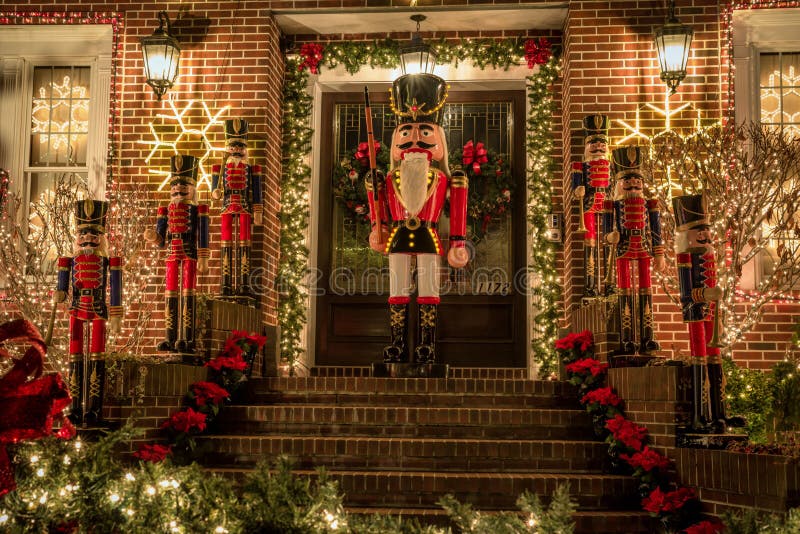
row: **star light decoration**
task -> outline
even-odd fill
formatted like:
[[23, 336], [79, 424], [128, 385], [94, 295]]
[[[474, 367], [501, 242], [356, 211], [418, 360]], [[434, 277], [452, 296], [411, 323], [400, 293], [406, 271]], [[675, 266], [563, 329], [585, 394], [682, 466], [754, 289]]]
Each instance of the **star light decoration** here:
[[[158, 151], [168, 149], [174, 154], [178, 154], [177, 146], [181, 142], [192, 136], [198, 137], [201, 145], [198, 150], [204, 150], [203, 155], [198, 158], [198, 178], [197, 187], [198, 191], [204, 184], [211, 190], [211, 176], [206, 163], [214, 152], [223, 152], [225, 147], [217, 147], [213, 146], [208, 136], [211, 129], [215, 126], [222, 125], [224, 121], [219, 118], [231, 107], [226, 105], [215, 113], [211, 112], [205, 101], [200, 101], [205, 121], [201, 128], [189, 128], [186, 115], [198, 101], [190, 100], [179, 112], [173, 100], [167, 100], [172, 114], [157, 114], [156, 117], [165, 120], [175, 121], [180, 131], [173, 141], [166, 141], [158, 132], [153, 121], [148, 124], [153, 139], [147, 140], [140, 140], [139, 143], [151, 146], [150, 152], [144, 161], [149, 162]], [[148, 173], [163, 176], [163, 180], [158, 188], [159, 191], [163, 190], [169, 182], [171, 175], [169, 170], [150, 169]]]
[[[49, 142], [52, 149], [57, 151], [62, 147], [70, 147], [70, 141], [80, 134], [88, 134], [88, 128], [89, 100], [86, 87], [77, 85], [72, 87], [70, 76], [64, 76], [61, 86], [55, 82], [50, 83], [50, 95], [44, 86], [39, 88], [39, 98], [33, 98], [31, 115], [32, 127], [32, 132], [39, 135], [39, 144], [45, 144]], [[54, 117], [66, 115], [66, 121], [58, 121]], [[61, 108], [65, 108], [65, 112], [61, 112]]]

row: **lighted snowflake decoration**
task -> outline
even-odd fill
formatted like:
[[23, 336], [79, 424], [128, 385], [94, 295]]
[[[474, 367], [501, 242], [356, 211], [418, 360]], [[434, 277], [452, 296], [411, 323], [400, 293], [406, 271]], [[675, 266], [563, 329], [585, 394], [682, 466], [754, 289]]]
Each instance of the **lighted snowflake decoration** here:
[[[800, 97], [800, 74], [796, 74], [794, 65], [790, 65], [786, 76], [776, 70], [769, 74], [767, 87], [761, 90], [761, 122], [768, 124], [795, 123], [800, 122], [800, 109], [793, 113], [786, 110], [786, 106], [780, 103], [790, 97]], [[796, 126], [787, 124], [786, 128], [797, 130]]]
[[[50, 83], [50, 94], [44, 86], [39, 88], [39, 98], [33, 98], [31, 118], [33, 133], [39, 134], [39, 142], [43, 144], [50, 143], [50, 147], [56, 151], [63, 147], [69, 147], [71, 139], [80, 134], [88, 134], [88, 128], [89, 100], [86, 87], [80, 86], [71, 86], [71, 78], [65, 75], [60, 85], [55, 82]], [[58, 120], [59, 116], [67, 120]]]
[[[174, 154], [178, 154], [177, 144], [190, 138], [195, 138], [200, 142], [196, 152], [204, 151], [198, 159], [198, 190], [205, 184], [211, 190], [211, 176], [210, 167], [207, 162], [214, 152], [224, 151], [224, 147], [217, 147], [213, 146], [208, 136], [213, 127], [224, 124], [220, 118], [231, 106], [225, 106], [213, 115], [205, 101], [199, 101], [203, 111], [203, 123], [201, 128], [190, 127], [186, 115], [198, 101], [191, 100], [179, 111], [173, 101], [169, 99], [170, 114], [157, 114], [156, 117], [167, 121], [174, 121], [180, 130], [173, 140], [167, 140], [160, 135], [152, 122], [148, 124], [152, 138], [148, 140], [140, 140], [139, 143], [148, 145], [152, 147], [144, 162], [149, 162], [160, 150], [169, 150]], [[169, 182], [171, 174], [168, 170], [152, 169], [148, 172], [164, 177], [158, 189], [163, 190]]]

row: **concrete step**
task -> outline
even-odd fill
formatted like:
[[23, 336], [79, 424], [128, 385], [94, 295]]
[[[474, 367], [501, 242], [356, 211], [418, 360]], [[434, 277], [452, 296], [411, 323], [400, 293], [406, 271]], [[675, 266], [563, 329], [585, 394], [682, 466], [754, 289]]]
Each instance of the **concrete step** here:
[[[489, 368], [467, 367], [450, 367], [448, 378], [518, 379], [528, 379], [528, 369], [520, 368]], [[372, 371], [370, 366], [317, 366], [310, 369], [310, 375], [320, 377], [368, 377], [372, 376]]]

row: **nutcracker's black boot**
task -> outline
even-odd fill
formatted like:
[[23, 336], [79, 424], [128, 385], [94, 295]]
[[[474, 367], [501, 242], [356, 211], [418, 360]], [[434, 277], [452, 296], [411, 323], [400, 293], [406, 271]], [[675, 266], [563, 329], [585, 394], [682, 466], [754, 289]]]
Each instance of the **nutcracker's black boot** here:
[[233, 296], [232, 278], [233, 264], [233, 259], [232, 248], [229, 242], [221, 247], [222, 272], [221, 281], [221, 296]]
[[633, 335], [633, 317], [634, 319], [633, 299], [630, 288], [622, 289], [618, 297], [619, 312], [619, 330], [620, 334], [619, 347], [615, 354], [622, 355], [626, 355], [635, 354], [637, 347]]
[[69, 370], [68, 387], [72, 402], [69, 417], [70, 421], [76, 425], [82, 423], [83, 419], [82, 393], [83, 391], [83, 361], [81, 355], [70, 355]]
[[103, 401], [105, 389], [105, 379], [106, 375], [105, 368], [105, 361], [102, 359], [104, 354], [91, 354], [90, 357], [88, 373], [88, 395], [87, 410], [84, 417], [84, 422], [89, 426], [96, 426], [100, 424], [102, 420], [102, 415]]
[[746, 426], [746, 420], [739, 416], [731, 417], [727, 417], [725, 403], [725, 382], [721, 363], [711, 363], [707, 367], [707, 371], [709, 376], [710, 388], [711, 419], [716, 431], [722, 433], [726, 432], [728, 427], [734, 428], [738, 428]]
[[693, 363], [691, 367], [692, 369], [692, 431], [702, 433], [706, 433], [712, 430], [708, 422], [705, 406], [707, 402], [706, 378], [706, 365], [701, 363]]
[[236, 292], [237, 296], [252, 297], [252, 294], [249, 282], [250, 274], [250, 256], [251, 246], [239, 246], [237, 249], [238, 258], [239, 276]]
[[177, 351], [184, 353], [193, 353], [195, 346], [195, 318], [196, 298], [193, 290], [185, 290], [183, 297], [183, 305], [181, 321], [181, 336], [175, 345]]
[[642, 354], [647, 354], [661, 349], [660, 344], [654, 340], [654, 323], [652, 305], [652, 294], [639, 294], [639, 308], [638, 312], [640, 332], [640, 339], [639, 352]]
[[438, 305], [432, 304], [421, 304], [419, 307], [419, 313], [420, 333], [418, 339], [418, 345], [415, 350], [415, 359], [416, 363], [425, 364], [430, 364], [435, 363], [436, 358], [435, 347], [435, 340], [437, 317], [437, 311]]
[[383, 361], [386, 363], [397, 363], [408, 362], [408, 345], [407, 341], [408, 333], [408, 304], [389, 304], [390, 318], [391, 344], [383, 348]]
[[166, 297], [165, 314], [165, 338], [156, 348], [161, 351], [175, 351], [175, 343], [177, 339], [178, 329], [178, 295], [169, 295]]
[[598, 294], [596, 280], [597, 282], [597, 268], [596, 245], [588, 241], [584, 241], [584, 297], [591, 298], [596, 297]]
[[615, 245], [604, 247], [604, 254], [606, 269], [603, 287], [603, 292], [604, 296], [612, 296], [616, 290], [616, 282], [614, 274], [614, 270], [615, 268], [613, 260], [609, 259], [612, 253], [612, 246], [617, 246]]

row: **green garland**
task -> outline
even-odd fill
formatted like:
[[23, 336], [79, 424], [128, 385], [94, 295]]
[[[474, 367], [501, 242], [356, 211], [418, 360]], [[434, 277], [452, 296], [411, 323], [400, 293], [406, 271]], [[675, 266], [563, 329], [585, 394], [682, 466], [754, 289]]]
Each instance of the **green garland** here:
[[[305, 327], [308, 290], [305, 281], [308, 269], [308, 249], [303, 246], [310, 210], [307, 194], [310, 186], [310, 169], [305, 161], [309, 152], [312, 130], [309, 126], [311, 117], [311, 99], [305, 91], [308, 79], [307, 67], [317, 70], [302, 58], [287, 59], [284, 81], [283, 124], [283, 170], [281, 186], [281, 225], [279, 276], [279, 323], [281, 330], [281, 358], [291, 374], [303, 351], [301, 333]], [[553, 142], [551, 127], [554, 103], [549, 88], [559, 74], [559, 59], [553, 55], [536, 73], [527, 78], [530, 107], [526, 145], [529, 162], [527, 176], [528, 198], [528, 218], [532, 228], [533, 247], [531, 271], [542, 274], [543, 279], [536, 294], [539, 299], [538, 312], [534, 318], [536, 334], [532, 347], [542, 376], [547, 376], [557, 368], [557, 359], [551, 348], [555, 340], [557, 328], [559, 285], [555, 275], [555, 246], [546, 240], [547, 216], [552, 211], [551, 200], [552, 191], [551, 178], [554, 167], [552, 159]], [[433, 43], [440, 63], [457, 63], [469, 60], [478, 68], [506, 69], [525, 61], [527, 39], [517, 38], [499, 41], [488, 39], [462, 39], [457, 42], [440, 41]], [[366, 65], [375, 68], [395, 68], [399, 63], [399, 42], [392, 40], [369, 42], [329, 43], [320, 48], [318, 63], [332, 69], [342, 64], [348, 73], [355, 74]]]
[[538, 72], [527, 78], [528, 97], [530, 110], [527, 121], [526, 151], [528, 158], [527, 180], [528, 192], [528, 218], [531, 234], [531, 271], [542, 278], [536, 291], [538, 313], [533, 317], [534, 327], [532, 346], [535, 361], [539, 363], [539, 377], [548, 377], [558, 369], [558, 356], [552, 351], [556, 338], [561, 283], [556, 273], [555, 254], [556, 245], [547, 238], [547, 218], [552, 212], [552, 174], [557, 171], [552, 155], [554, 144], [551, 121], [555, 107], [550, 87], [558, 77], [560, 69], [560, 59], [554, 55], [546, 64], [540, 66]]

